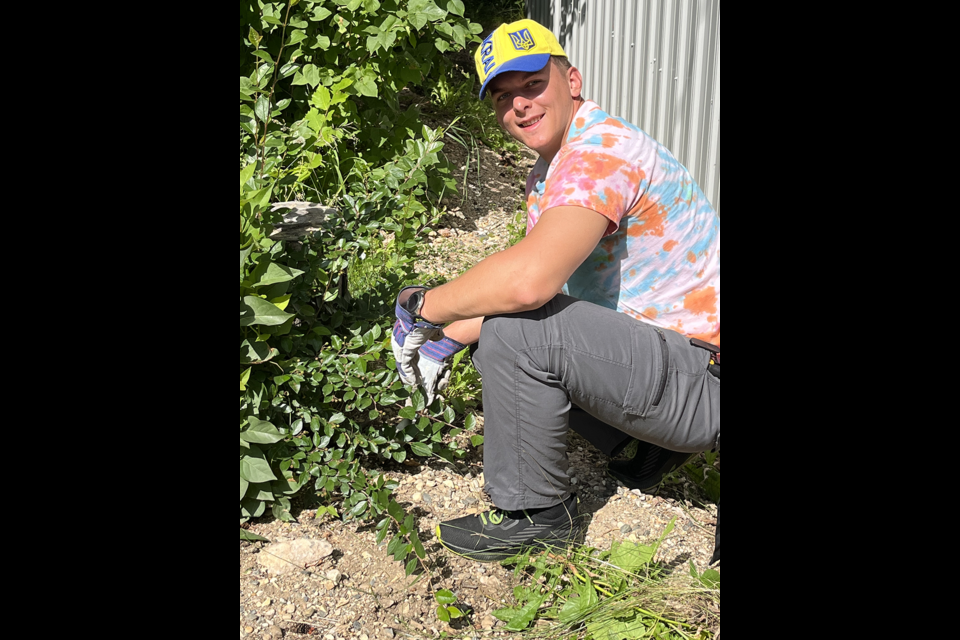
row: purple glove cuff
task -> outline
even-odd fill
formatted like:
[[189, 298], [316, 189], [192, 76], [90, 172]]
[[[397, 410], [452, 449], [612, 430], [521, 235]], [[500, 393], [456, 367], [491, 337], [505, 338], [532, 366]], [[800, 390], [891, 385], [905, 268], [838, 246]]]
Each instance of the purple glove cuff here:
[[422, 355], [431, 359], [437, 362], [443, 362], [452, 357], [457, 353], [467, 348], [467, 346], [460, 343], [449, 338], [445, 337], [439, 341], [431, 341], [421, 346], [419, 351]]
[[394, 336], [400, 346], [404, 346], [407, 335], [415, 328], [441, 329], [443, 328], [425, 321], [417, 322], [416, 317], [403, 307], [400, 302], [403, 292], [412, 289], [423, 289], [423, 287], [406, 287], [398, 297], [395, 308], [395, 312], [397, 319], [394, 328]]

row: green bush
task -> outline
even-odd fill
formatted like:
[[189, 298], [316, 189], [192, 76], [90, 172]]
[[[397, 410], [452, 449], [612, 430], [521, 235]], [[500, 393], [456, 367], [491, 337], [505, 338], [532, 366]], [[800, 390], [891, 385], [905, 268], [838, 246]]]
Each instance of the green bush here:
[[[462, 18], [463, 3], [451, 0], [441, 9], [435, 1], [295, 0], [289, 4], [241, 2], [240, 243], [241, 366], [240, 405], [240, 523], [268, 512], [279, 519], [291, 519], [291, 496], [309, 490], [348, 518], [379, 518], [380, 539], [394, 531], [391, 552], [399, 561], [413, 554], [408, 571], [425, 556], [415, 528], [391, 496], [394, 487], [372, 464], [375, 459], [402, 464], [410, 455], [454, 460], [483, 440], [470, 434], [477, 421], [469, 410], [472, 390], [427, 408], [421, 393], [411, 393], [399, 383], [390, 348], [394, 300], [400, 288], [414, 279], [412, 265], [419, 245], [442, 215], [439, 200], [454, 184], [442, 155], [444, 131], [420, 125], [418, 111], [400, 109], [399, 94], [408, 85], [430, 86], [444, 69], [443, 52], [474, 42], [480, 27]], [[270, 203], [304, 195], [340, 211], [321, 231], [291, 244], [270, 239], [280, 215]]]
[[241, 165], [257, 164], [259, 175], [273, 175], [283, 196], [302, 195], [325, 197], [337, 196], [354, 181], [363, 182], [373, 169], [403, 153], [407, 142], [419, 135], [419, 112], [414, 108], [402, 110], [399, 98], [402, 90], [430, 86], [445, 74], [446, 64], [443, 54], [477, 42], [481, 27], [463, 18], [464, 4], [459, 0], [300, 0], [288, 4], [245, 1], [241, 3], [241, 54], [240, 91]]

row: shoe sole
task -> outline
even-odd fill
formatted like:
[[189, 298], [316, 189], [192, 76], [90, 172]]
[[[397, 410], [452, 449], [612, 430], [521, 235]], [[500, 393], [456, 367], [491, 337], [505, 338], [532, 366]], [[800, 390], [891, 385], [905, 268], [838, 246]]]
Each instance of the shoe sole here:
[[532, 550], [563, 550], [574, 544], [582, 542], [585, 533], [582, 527], [578, 527], [575, 533], [572, 528], [565, 532], [560, 532], [555, 541], [547, 540], [536, 540], [510, 547], [481, 550], [474, 550], [453, 546], [444, 541], [441, 534], [441, 526], [437, 525], [436, 533], [437, 539], [444, 548], [458, 556], [471, 560], [481, 562], [501, 562]]

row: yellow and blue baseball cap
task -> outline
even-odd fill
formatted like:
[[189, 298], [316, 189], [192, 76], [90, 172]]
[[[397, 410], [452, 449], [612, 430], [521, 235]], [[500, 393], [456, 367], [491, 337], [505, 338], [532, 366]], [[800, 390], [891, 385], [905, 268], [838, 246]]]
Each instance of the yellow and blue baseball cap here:
[[478, 74], [482, 84], [480, 95], [481, 100], [485, 97], [487, 86], [492, 79], [503, 73], [512, 71], [535, 72], [542, 70], [553, 55], [568, 57], [552, 32], [533, 20], [522, 20], [509, 24], [504, 24], [491, 33], [476, 52], [475, 59]]

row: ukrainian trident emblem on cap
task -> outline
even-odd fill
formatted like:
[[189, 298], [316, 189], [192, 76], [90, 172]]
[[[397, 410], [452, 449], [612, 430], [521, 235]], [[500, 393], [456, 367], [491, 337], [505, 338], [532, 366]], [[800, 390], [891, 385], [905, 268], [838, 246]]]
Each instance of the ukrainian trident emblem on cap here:
[[529, 51], [537, 46], [536, 44], [529, 30], [530, 29], [523, 29], [517, 32], [509, 34], [515, 48], [519, 51]]

